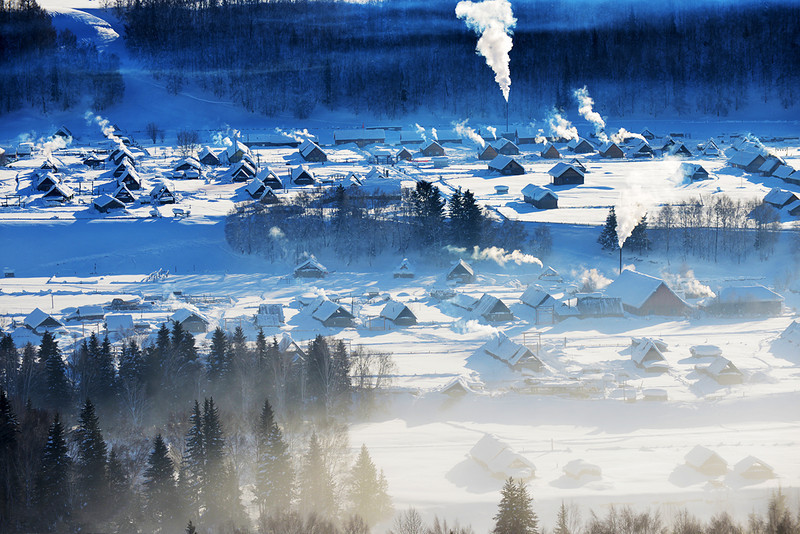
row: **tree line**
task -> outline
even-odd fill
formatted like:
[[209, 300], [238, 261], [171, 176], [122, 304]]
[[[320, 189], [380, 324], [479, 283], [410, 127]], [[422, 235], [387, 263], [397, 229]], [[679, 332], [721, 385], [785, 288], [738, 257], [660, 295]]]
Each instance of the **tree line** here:
[[[455, 16], [450, 2], [407, 3], [377, 2], [297, 1], [117, 0], [116, 6], [125, 21], [128, 45], [173, 92], [192, 82], [253, 112], [271, 116], [286, 114], [305, 119], [318, 106], [392, 118], [423, 110], [465, 117], [496, 118], [505, 114], [505, 103], [483, 58], [475, 54], [476, 36]], [[790, 110], [796, 103], [799, 59], [789, 35], [797, 34], [800, 7], [790, 2], [716, 4], [708, 9], [672, 4], [658, 10], [644, 4], [601, 2], [576, 9], [561, 2], [539, 1], [513, 5], [516, 18], [510, 68], [512, 79], [510, 102], [512, 117], [528, 120], [553, 107], [574, 108], [572, 90], [588, 84], [603, 113], [622, 115], [634, 113], [662, 114], [666, 109], [685, 116], [700, 113], [723, 116], [756, 101]]]
[[[642, 216], [623, 245], [625, 249], [644, 254], [657, 247], [666, 254], [679, 253], [685, 258], [691, 256], [716, 262], [722, 260], [746, 261], [752, 254], [757, 254], [760, 259], [766, 260], [773, 254], [780, 232], [780, 215], [774, 207], [760, 200], [736, 200], [724, 194], [718, 194], [705, 199], [676, 203], [665, 203], [656, 210], [650, 220], [647, 213]], [[611, 207], [598, 240], [604, 250], [615, 250], [619, 249], [618, 226], [618, 216], [615, 208]]]
[[271, 261], [296, 259], [307, 251], [328, 252], [348, 263], [363, 259], [371, 260], [381, 254], [415, 252], [438, 255], [446, 245], [467, 248], [492, 246], [546, 256], [553, 244], [547, 226], [538, 226], [531, 237], [520, 222], [493, 219], [478, 203], [470, 190], [455, 190], [448, 200], [434, 183], [422, 180], [410, 189], [405, 189], [398, 195], [368, 192], [358, 188], [337, 186], [333, 188], [304, 191], [278, 204], [246, 203], [239, 205], [227, 216], [225, 228], [226, 239], [232, 248], [243, 253], [262, 255]]
[[50, 16], [33, 0], [0, 1], [0, 67], [4, 73], [0, 80], [0, 114], [28, 107], [39, 109], [43, 113], [74, 108], [78, 106], [90, 106], [94, 109], [101, 110], [121, 100], [124, 90], [124, 84], [118, 69], [119, 59], [112, 54], [101, 54], [93, 43], [78, 40], [74, 33], [68, 29], [58, 32], [53, 27]]

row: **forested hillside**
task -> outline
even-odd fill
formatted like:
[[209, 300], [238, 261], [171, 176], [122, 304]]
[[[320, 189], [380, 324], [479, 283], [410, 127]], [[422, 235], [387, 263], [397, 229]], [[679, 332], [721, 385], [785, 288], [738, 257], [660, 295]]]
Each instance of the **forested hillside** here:
[[[223, 2], [168, 0], [117, 0], [126, 21], [127, 43], [175, 93], [191, 80], [249, 109], [269, 116], [286, 112], [306, 118], [317, 105], [392, 117], [419, 110], [466, 116], [493, 116], [505, 114], [505, 103], [483, 58], [475, 54], [476, 36], [454, 15], [454, 2], [417, 3], [393, 2], [363, 4], [325, 1]], [[800, 6], [784, 3], [759, 4], [747, 2], [716, 4], [713, 11], [672, 4], [657, 12], [653, 7], [605, 2], [579, 6], [539, 1], [514, 4], [517, 21], [511, 58], [511, 115], [524, 118], [537, 115], [544, 108], [568, 106], [572, 89], [587, 84], [606, 112], [623, 115], [635, 112], [726, 115], [757, 101], [788, 109], [794, 104], [798, 75], [798, 43], [791, 39], [800, 24]], [[564, 19], [571, 16], [568, 30]]]

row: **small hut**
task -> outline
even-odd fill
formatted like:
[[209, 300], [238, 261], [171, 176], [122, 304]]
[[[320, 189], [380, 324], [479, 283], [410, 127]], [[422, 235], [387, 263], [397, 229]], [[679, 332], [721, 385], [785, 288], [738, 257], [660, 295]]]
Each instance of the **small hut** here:
[[727, 462], [716, 453], [701, 445], [696, 445], [685, 457], [686, 465], [695, 470], [705, 475], [712, 476], [719, 476], [727, 474]]
[[449, 281], [454, 281], [459, 284], [466, 284], [471, 283], [474, 279], [474, 272], [471, 266], [461, 259], [452, 266], [445, 278]]
[[488, 165], [488, 170], [498, 172], [504, 175], [521, 175], [525, 173], [524, 167], [512, 157], [501, 154], [492, 159]]
[[519, 155], [520, 151], [517, 145], [512, 141], [508, 139], [501, 139], [494, 144], [494, 145], [498, 154], [509, 155], [507, 156]]
[[291, 173], [291, 178], [293, 183], [297, 185], [312, 185], [316, 183], [316, 179], [314, 174], [312, 170], [305, 165], [300, 165], [300, 166], [292, 168]]
[[393, 274], [393, 278], [414, 278], [415, 275], [414, 270], [411, 264], [407, 258], [404, 258], [399, 265], [395, 270]]
[[609, 142], [601, 146], [599, 150], [600, 155], [604, 158], [617, 159], [624, 158], [625, 155], [621, 148], [614, 142]]
[[380, 317], [390, 320], [396, 325], [401, 326], [411, 326], [417, 324], [417, 319], [414, 313], [403, 303], [391, 300], [384, 307], [380, 313]]
[[124, 209], [125, 205], [122, 201], [108, 194], [104, 194], [92, 200], [93, 206], [99, 213], [107, 213], [111, 210], [116, 209]]
[[552, 143], [548, 143], [542, 150], [540, 153], [540, 156], [545, 159], [557, 159], [561, 158], [561, 154]]
[[475, 315], [479, 316], [488, 322], [503, 322], [512, 321], [514, 318], [513, 314], [506, 304], [496, 297], [487, 293], [484, 293], [473, 310]]
[[310, 140], [305, 140], [300, 146], [298, 150], [304, 161], [311, 162], [324, 162], [328, 160], [327, 154], [315, 143]]
[[547, 172], [552, 178], [552, 183], [557, 186], [575, 184], [584, 184], [584, 172], [570, 164], [559, 162]]
[[422, 154], [427, 157], [440, 156], [444, 156], [445, 152], [444, 148], [435, 140], [431, 140], [424, 144], [421, 150]]
[[294, 278], [324, 278], [328, 273], [327, 268], [323, 265], [312, 255], [297, 265], [297, 266], [294, 270]]
[[484, 148], [480, 151], [478, 155], [478, 159], [482, 161], [490, 161], [497, 157], [498, 152], [494, 146], [490, 144], [486, 144]]
[[173, 324], [179, 324], [183, 330], [193, 334], [203, 333], [207, 331], [209, 322], [199, 314], [189, 309], [182, 308], [174, 312], [169, 319]]
[[522, 193], [524, 202], [528, 203], [539, 209], [554, 209], [558, 208], [558, 195], [549, 189], [532, 184], [528, 184], [522, 189]]
[[570, 151], [577, 154], [583, 154], [592, 153], [595, 151], [595, 147], [590, 142], [585, 139], [581, 137], [578, 137], [573, 139], [569, 142], [567, 146]]

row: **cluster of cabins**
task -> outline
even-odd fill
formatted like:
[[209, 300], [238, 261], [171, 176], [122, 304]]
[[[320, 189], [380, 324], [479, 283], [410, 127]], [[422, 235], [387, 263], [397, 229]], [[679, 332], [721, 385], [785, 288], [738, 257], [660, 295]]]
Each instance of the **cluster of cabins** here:
[[697, 473], [707, 477], [717, 477], [733, 474], [747, 480], [759, 481], [771, 479], [775, 477], [774, 469], [765, 462], [753, 456], [748, 456], [736, 463], [730, 471], [727, 463], [719, 454], [708, 448], [698, 444], [688, 452], [684, 458], [686, 467]]

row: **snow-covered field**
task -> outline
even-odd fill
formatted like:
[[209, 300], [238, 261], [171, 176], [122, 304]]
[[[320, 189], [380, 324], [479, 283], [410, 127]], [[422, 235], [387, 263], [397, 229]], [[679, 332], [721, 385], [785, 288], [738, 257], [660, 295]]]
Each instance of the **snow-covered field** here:
[[[476, 298], [486, 291], [504, 300], [516, 318], [495, 327], [453, 304], [432, 299], [430, 289], [446, 287], [443, 265], [417, 258], [415, 279], [394, 279], [392, 273], [402, 257], [381, 257], [371, 265], [345, 265], [322, 257], [332, 274], [323, 280], [299, 281], [291, 276], [292, 267], [234, 253], [224, 241], [224, 217], [239, 202], [249, 201], [244, 183], [231, 183], [224, 169], [209, 169], [200, 180], [175, 180], [178, 204], [161, 206], [157, 218], [141, 199], [180, 158], [174, 149], [174, 131], [183, 128], [201, 129], [201, 143], [213, 146], [230, 127], [262, 132], [298, 127], [329, 140], [333, 126], [349, 126], [359, 118], [333, 116], [291, 124], [287, 117], [268, 122], [201, 94], [166, 95], [126, 54], [115, 34], [119, 24], [87, 0], [79, 5], [43, 2], [55, 15], [55, 23], [118, 52], [126, 69], [126, 101], [105, 113], [140, 142], [139, 170], [145, 184], [136, 201], [124, 211], [100, 214], [90, 206], [93, 199], [114, 189], [109, 170], [90, 170], [81, 164], [82, 156], [106, 143], [96, 123], [78, 114], [61, 113], [46, 117], [14, 115], [0, 123], [0, 141], [15, 144], [27, 134], [35, 142], [65, 123], [76, 135], [69, 147], [51, 152], [64, 164], [63, 179], [76, 193], [68, 204], [45, 202], [31, 181], [47, 155], [41, 150], [0, 170], [0, 197], [15, 205], [0, 207], [0, 266], [14, 270], [16, 277], [0, 279], [0, 326], [7, 330], [37, 307], [61, 319], [80, 305], [108, 305], [113, 298], [158, 297], [133, 315], [142, 337], [153, 331], [176, 310], [188, 306], [173, 293], [199, 297], [232, 297], [229, 302], [195, 303], [212, 328], [242, 326], [251, 340], [257, 331], [251, 320], [261, 303], [282, 303], [287, 324], [264, 329], [269, 336], [289, 333], [301, 343], [321, 333], [392, 353], [397, 367], [383, 405], [369, 416], [353, 418], [349, 442], [354, 449], [366, 443], [377, 465], [385, 470], [396, 508], [415, 506], [424, 513], [472, 524], [477, 533], [489, 530], [503, 483], [467, 456], [484, 433], [492, 433], [537, 466], [530, 485], [542, 523], [552, 526], [562, 499], [601, 512], [610, 504], [661, 507], [665, 512], [684, 507], [704, 517], [724, 510], [743, 520], [750, 511], [763, 510], [770, 490], [781, 486], [795, 505], [800, 501], [800, 350], [777, 338], [796, 317], [798, 274], [786, 235], [769, 262], [714, 264], [671, 257], [624, 258], [639, 271], [684, 282], [693, 278], [713, 288], [747, 282], [778, 288], [786, 300], [783, 313], [775, 317], [709, 318], [626, 317], [565, 320], [554, 325], [536, 323], [535, 311], [518, 301], [528, 284], [541, 283], [556, 297], [569, 296], [591, 267], [609, 279], [616, 278], [617, 257], [600, 252], [595, 239], [611, 205], [640, 213], [664, 203], [703, 199], [722, 193], [741, 200], [760, 199], [774, 186], [799, 191], [781, 180], [731, 169], [724, 158], [604, 160], [597, 155], [578, 156], [588, 169], [585, 185], [553, 187], [560, 197], [558, 210], [537, 210], [522, 201], [520, 191], [526, 184], [547, 185], [553, 161], [539, 158], [540, 146], [521, 145], [524, 176], [502, 176], [488, 171], [471, 142], [444, 145], [451, 164], [439, 170], [427, 157], [391, 168], [388, 183], [397, 188], [418, 179], [432, 180], [447, 197], [456, 187], [473, 190], [479, 202], [509, 220], [552, 223], [554, 251], [544, 262], [561, 272], [564, 282], [542, 282], [542, 266], [475, 262], [476, 281], [458, 289]], [[624, 122], [628, 130], [691, 131], [693, 147], [713, 136], [727, 149], [733, 133], [795, 137], [767, 145], [800, 169], [800, 126], [795, 116], [783, 122]], [[513, 371], [479, 349], [499, 330], [526, 347], [541, 347], [542, 373]], [[723, 386], [697, 371], [689, 347], [714, 344], [744, 373], [743, 384]], [[358, 328], [324, 328], [298, 301], [306, 294], [338, 296], [356, 312]], [[328, 148], [330, 163], [310, 165], [321, 176], [336, 181], [351, 172], [369, 172], [368, 151], [349, 145]], [[631, 362], [630, 344], [632, 336], [664, 339], [669, 372], [657, 375], [645, 373]], [[416, 326], [371, 330], [362, 325], [379, 314], [385, 294], [408, 305], [420, 321]], [[684, 457], [696, 444], [710, 448], [728, 461], [728, 474], [707, 477], [686, 466]], [[253, 156], [286, 176], [288, 167], [301, 163], [295, 148], [261, 148]], [[775, 478], [751, 481], [732, 472], [733, 465], [752, 454], [774, 468]], [[673, 177], [681, 161], [699, 163], [713, 175], [710, 180], [686, 183]], [[577, 479], [564, 475], [563, 465], [578, 458], [599, 466], [602, 475]], [[66, 348], [103, 325], [70, 323], [58, 339]], [[142, 130], [152, 116], [171, 133], [166, 143], [149, 144]], [[461, 398], [450, 398], [438, 390], [460, 376], [472, 390]], [[664, 390], [667, 400], [645, 401], [645, 390]], [[784, 210], [781, 221], [787, 233], [797, 223]], [[159, 281], [145, 280], [158, 269], [170, 272]], [[495, 194], [495, 185], [508, 185], [508, 194]], [[198, 346], [210, 342], [201, 334]]]

